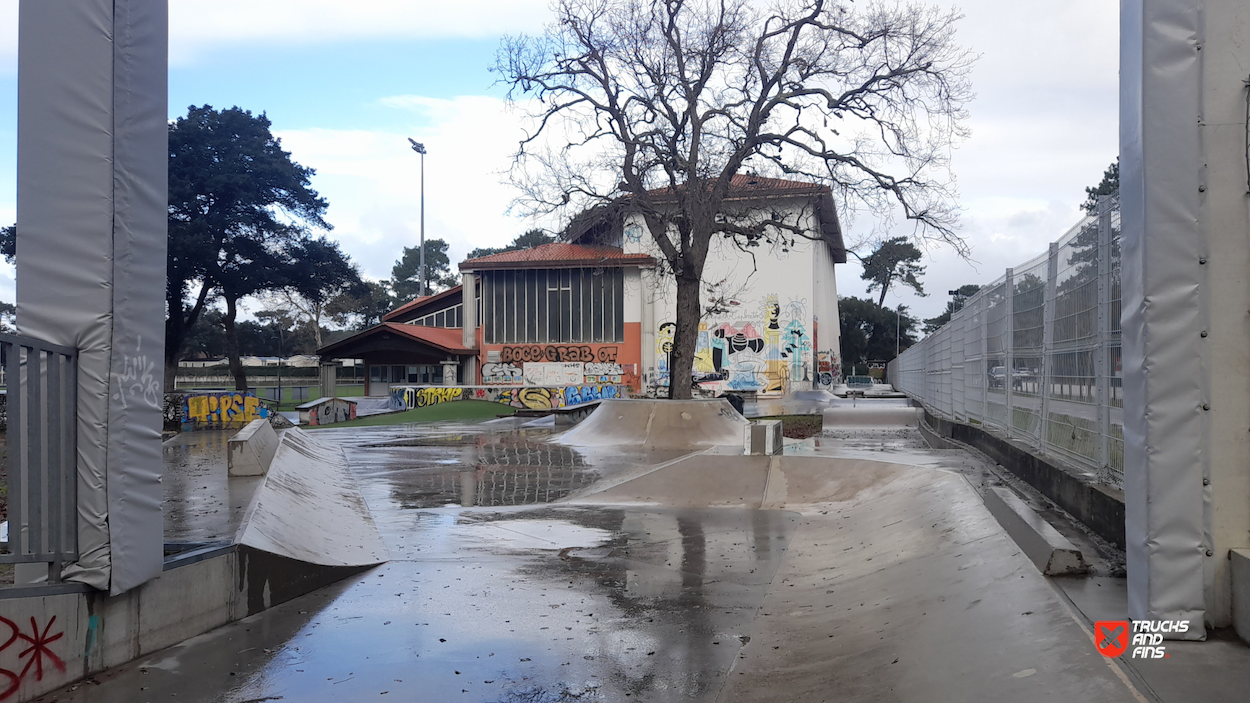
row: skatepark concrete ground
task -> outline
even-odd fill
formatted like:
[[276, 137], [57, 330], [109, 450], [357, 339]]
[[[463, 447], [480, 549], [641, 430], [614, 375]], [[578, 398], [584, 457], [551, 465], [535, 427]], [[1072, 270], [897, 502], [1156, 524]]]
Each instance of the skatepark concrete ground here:
[[[520, 420], [315, 431], [318, 441], [342, 445], [393, 560], [377, 568], [42, 698], [48, 701], [540, 701], [897, 701], [1186, 700], [1201, 684], [1205, 700], [1243, 700], [1246, 648], [1234, 642], [1172, 643], [1172, 658], [1134, 666], [1098, 655], [1090, 633], [1090, 619], [1124, 612], [1114, 551], [1090, 541], [1079, 544], [1096, 565], [1090, 578], [1047, 579], [1027, 560], [981, 503], [978, 488], [1010, 481], [993, 465], [967, 450], [930, 450], [914, 427], [915, 410], [902, 401], [823, 401], [824, 435], [788, 445], [785, 457], [743, 457], [734, 445], [649, 448], [638, 442], [569, 446], [549, 428], [525, 428]], [[232, 533], [233, 507], [249, 491], [212, 467], [213, 439], [188, 437], [167, 446], [169, 527], [185, 539]]]

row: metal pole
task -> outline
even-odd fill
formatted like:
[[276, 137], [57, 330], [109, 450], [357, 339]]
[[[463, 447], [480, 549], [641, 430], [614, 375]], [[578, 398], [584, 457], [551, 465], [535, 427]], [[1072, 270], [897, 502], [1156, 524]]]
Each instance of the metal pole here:
[[419, 296], [425, 296], [427, 291], [424, 242], [424, 157], [426, 153], [426, 149], [423, 144], [409, 138], [412, 149], [421, 156], [421, 178], [420, 201], [420, 241], [419, 264]]
[[895, 358], [897, 359], [900, 353], [899, 349], [900, 345], [901, 314], [902, 306], [900, 302], [896, 315], [896, 354]]
[[421, 183], [420, 206], [420, 260], [419, 264], [420, 286], [420, 295], [424, 297], [427, 293], [427, 282], [425, 258], [424, 240], [424, 157], [426, 152], [424, 148], [420, 151], [421, 159]]

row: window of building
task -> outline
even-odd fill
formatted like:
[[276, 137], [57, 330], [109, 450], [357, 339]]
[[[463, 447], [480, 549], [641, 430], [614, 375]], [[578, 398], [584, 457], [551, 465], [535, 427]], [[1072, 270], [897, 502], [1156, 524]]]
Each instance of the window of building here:
[[463, 304], [458, 304], [454, 306], [413, 320], [411, 324], [421, 326], [455, 328], [462, 328], [463, 320]]
[[623, 268], [576, 268], [570, 269], [482, 272], [484, 340], [488, 343], [601, 343], [623, 342], [624, 317]]

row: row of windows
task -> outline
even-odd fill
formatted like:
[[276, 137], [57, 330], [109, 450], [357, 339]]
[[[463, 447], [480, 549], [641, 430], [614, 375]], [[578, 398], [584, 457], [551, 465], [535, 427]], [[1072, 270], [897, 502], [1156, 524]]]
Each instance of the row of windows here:
[[411, 324], [422, 326], [454, 328], [461, 328], [463, 325], [463, 304], [458, 304], [454, 306], [425, 316], [412, 321]]
[[623, 268], [576, 268], [555, 270], [482, 271], [482, 318], [486, 343], [606, 343], [623, 341], [624, 317]]

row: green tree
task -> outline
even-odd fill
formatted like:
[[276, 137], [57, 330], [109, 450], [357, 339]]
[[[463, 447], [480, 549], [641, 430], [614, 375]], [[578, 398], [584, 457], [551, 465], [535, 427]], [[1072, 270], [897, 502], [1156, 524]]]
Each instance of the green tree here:
[[387, 282], [365, 281], [363, 286], [339, 294], [327, 304], [326, 312], [336, 324], [358, 330], [363, 330], [378, 324], [388, 312], [398, 306], [399, 302], [391, 292]]
[[[420, 256], [421, 248], [417, 247], [404, 247], [402, 255], [392, 268], [390, 284], [395, 297], [403, 303], [416, 298], [420, 295]], [[448, 244], [440, 239], [426, 239], [425, 244], [425, 263], [427, 271], [428, 293], [432, 294], [459, 284], [458, 276], [452, 272], [448, 252]]]
[[947, 304], [946, 310], [938, 316], [924, 320], [924, 331], [926, 335], [936, 331], [949, 322], [955, 312], [961, 310], [965, 303], [980, 290], [980, 286], [973, 284], [966, 284], [953, 291], [950, 291], [951, 299]]
[[885, 361], [895, 358], [896, 338], [900, 352], [912, 346], [916, 340], [914, 332], [918, 320], [907, 314], [906, 307], [902, 306], [901, 316], [898, 310], [883, 307], [871, 300], [852, 297], [839, 298], [839, 310], [843, 375], [851, 375], [853, 366], [858, 366], [860, 371], [866, 370], [868, 361]]
[[2, 255], [7, 263], [11, 264], [15, 264], [16, 224], [8, 227], [0, 228], [0, 255]]
[[[517, 150], [511, 177], [522, 193], [517, 204], [534, 215], [614, 210], [640, 217], [657, 250], [661, 271], [676, 280], [675, 329], [670, 365], [672, 378], [691, 378], [702, 311], [700, 297], [704, 269], [713, 237], [730, 238], [741, 248], [766, 242], [783, 246], [808, 233], [796, 215], [729, 197], [734, 177], [762, 168], [823, 185], [877, 213], [897, 212], [917, 223], [920, 236], [934, 236], [967, 251], [954, 229], [953, 190], [948, 187], [950, 146], [963, 137], [971, 57], [953, 41], [958, 14], [916, 4], [854, 3], [806, 0], [696, 2], [692, 0], [555, 0], [553, 20], [543, 36], [507, 37], [500, 48], [496, 68], [514, 104], [533, 109], [534, 126]], [[674, 398], [691, 398], [690, 383], [672, 383]], [[570, 129], [578, 134], [572, 144], [564, 137]]]
[[1098, 185], [1093, 187], [1086, 187], [1087, 200], [1080, 207], [1088, 214], [1094, 214], [1097, 208], [1099, 197], [1118, 194], [1119, 190], [1119, 156], [1110, 164], [1104, 173], [1102, 179]]
[[923, 275], [926, 267], [918, 264], [923, 254], [907, 237], [897, 237], [880, 242], [872, 253], [859, 259], [863, 266], [862, 279], [869, 281], [868, 292], [880, 289], [878, 305], [883, 305], [886, 295], [892, 284], [896, 281], [908, 285], [920, 296], [926, 295], [919, 277]]
[[[265, 114], [256, 115], [236, 107], [219, 111], [206, 105], [189, 107], [188, 115], [171, 122], [169, 133], [169, 214], [170, 250], [167, 285], [166, 387], [171, 388], [187, 328], [193, 327], [213, 290], [219, 293], [225, 304], [224, 328], [230, 365], [237, 389], [246, 390], [247, 380], [241, 364], [237, 319], [240, 298], [284, 286], [286, 270], [293, 262], [292, 247], [307, 238], [310, 228], [331, 229], [323, 217], [328, 204], [309, 185], [315, 170], [296, 164], [270, 131], [271, 123]], [[196, 281], [200, 284], [197, 298], [188, 304], [189, 292]]]
[[323, 342], [322, 323], [329, 315], [327, 308], [333, 300], [344, 294], [362, 294], [364, 285], [357, 270], [348, 257], [341, 252], [338, 243], [318, 237], [296, 242], [290, 249], [291, 265], [284, 271], [285, 282], [278, 296], [312, 332], [316, 349], [320, 348]]
[[465, 259], [473, 259], [494, 254], [533, 248], [538, 246], [556, 242], [556, 237], [547, 233], [541, 229], [531, 229], [515, 237], [509, 245], [497, 248], [485, 247], [476, 248], [469, 252]]

